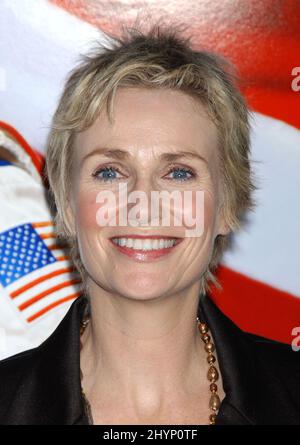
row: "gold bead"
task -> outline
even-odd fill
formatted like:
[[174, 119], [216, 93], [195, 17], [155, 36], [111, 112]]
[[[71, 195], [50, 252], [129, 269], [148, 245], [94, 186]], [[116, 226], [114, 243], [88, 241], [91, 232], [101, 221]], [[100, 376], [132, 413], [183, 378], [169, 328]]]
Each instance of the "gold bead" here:
[[202, 336], [202, 340], [206, 343], [209, 342], [210, 338], [211, 338], [209, 334], [205, 333], [207, 334], [203, 334]]
[[213, 411], [217, 411], [219, 408], [221, 403], [218, 394], [212, 394], [210, 398], [209, 406]]
[[206, 352], [210, 353], [214, 351], [215, 349], [214, 344], [210, 342], [208, 343], [206, 343], [204, 347]]
[[204, 334], [208, 332], [208, 328], [206, 324], [205, 323], [201, 323], [201, 321], [198, 325], [199, 329], [202, 334]]
[[209, 418], [210, 425], [214, 425], [216, 423], [216, 412], [219, 408], [221, 403], [220, 399], [217, 393], [218, 387], [214, 382], [218, 380], [219, 376], [218, 372], [215, 366], [211, 365], [217, 360], [213, 354], [215, 347], [208, 332], [209, 330], [207, 324], [200, 322], [199, 318], [197, 317], [199, 332], [200, 330], [202, 340], [205, 343], [204, 348], [208, 354], [207, 361], [210, 365], [207, 373], [207, 377], [210, 382], [210, 390], [212, 394], [210, 398], [209, 405], [210, 409], [214, 411], [215, 413], [210, 415]]
[[210, 423], [211, 425], [215, 424], [216, 418], [216, 414], [211, 414], [209, 417]]
[[208, 380], [211, 380], [209, 381], [215, 382], [218, 378], [219, 377], [217, 369], [214, 366], [210, 366], [208, 371], [207, 376]]
[[214, 363], [216, 360], [215, 356], [213, 354], [209, 354], [207, 357], [207, 362], [210, 364]]
[[210, 386], [210, 391], [213, 392], [217, 392], [218, 387], [217, 386], [215, 383], [211, 383]]
[[80, 324], [80, 335], [82, 335], [86, 328], [89, 322], [89, 318], [86, 318], [82, 320]]

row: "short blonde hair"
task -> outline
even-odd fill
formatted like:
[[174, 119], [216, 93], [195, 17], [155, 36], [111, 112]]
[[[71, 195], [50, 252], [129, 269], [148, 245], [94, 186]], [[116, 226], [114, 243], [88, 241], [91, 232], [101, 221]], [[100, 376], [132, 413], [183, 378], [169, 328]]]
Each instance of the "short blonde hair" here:
[[[243, 214], [246, 210], [253, 209], [254, 205], [251, 192], [256, 188], [253, 182], [249, 159], [250, 149], [249, 122], [250, 112], [242, 95], [237, 86], [238, 77], [232, 64], [221, 56], [207, 51], [194, 49], [190, 42], [191, 37], [183, 37], [179, 27], [155, 24], [150, 26], [149, 30], [142, 30], [137, 27], [125, 27], [121, 38], [108, 33], [109, 45], [99, 42], [88, 54], [83, 56], [78, 64], [69, 75], [52, 121], [46, 149], [46, 171], [56, 208], [55, 220], [58, 236], [64, 239], [69, 247], [71, 256], [84, 281], [87, 275], [80, 258], [76, 236], [68, 226], [65, 211], [70, 186], [73, 154], [73, 143], [76, 133], [88, 128], [95, 120], [105, 105], [111, 123], [113, 118], [113, 100], [118, 87], [131, 87], [160, 88], [178, 90], [197, 98], [205, 107], [218, 131], [220, 165], [224, 201], [222, 209], [227, 224], [232, 232], [240, 228]], [[220, 288], [215, 272], [223, 252], [228, 243], [228, 235], [218, 235], [215, 240], [214, 248], [208, 265], [202, 277], [201, 292], [209, 291], [209, 284], [213, 283]]]

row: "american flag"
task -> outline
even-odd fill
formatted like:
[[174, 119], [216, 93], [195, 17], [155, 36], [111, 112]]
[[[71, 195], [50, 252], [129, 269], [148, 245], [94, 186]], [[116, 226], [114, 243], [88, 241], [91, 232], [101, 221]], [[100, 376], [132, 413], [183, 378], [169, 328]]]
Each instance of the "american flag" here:
[[69, 300], [77, 298], [80, 294], [80, 288], [81, 280], [61, 246], [57, 244], [53, 224], [50, 220], [45, 222], [27, 223], [20, 225], [0, 233], [0, 285], [4, 288], [26, 322], [31, 323], [55, 307]]

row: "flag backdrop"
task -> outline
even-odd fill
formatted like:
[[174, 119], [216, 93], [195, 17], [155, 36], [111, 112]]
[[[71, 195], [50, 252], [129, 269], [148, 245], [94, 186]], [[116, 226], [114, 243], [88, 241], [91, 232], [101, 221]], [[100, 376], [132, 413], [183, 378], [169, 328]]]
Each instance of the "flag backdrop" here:
[[36, 346], [46, 339], [59, 322], [74, 299], [79, 296], [81, 284], [79, 277], [69, 259], [65, 247], [56, 235], [45, 191], [45, 187], [40, 174], [43, 165], [42, 160], [29, 146], [15, 129], [0, 121], [0, 145], [13, 153], [18, 161], [16, 164], [0, 159], [0, 359], [29, 348]]
[[[218, 52], [230, 58], [237, 66], [242, 79], [241, 88], [254, 112], [252, 124], [252, 160], [258, 187], [255, 197], [258, 206], [254, 213], [249, 214], [246, 229], [234, 236], [231, 250], [227, 252], [218, 273], [223, 290], [212, 289], [212, 297], [222, 311], [244, 330], [288, 343], [292, 341], [291, 332], [295, 326], [300, 326], [299, 222], [300, 218], [300, 26], [300, 0], [263, 0], [259, 1], [235, 0], [219, 1], [191, 0], [183, 2], [179, 0], [153, 0], [142, 2], [153, 19], [165, 17], [171, 21], [184, 20], [196, 46]], [[1, 0], [0, 9], [0, 118], [2, 124], [30, 156], [35, 166], [41, 163], [49, 123], [68, 71], [74, 66], [80, 53], [84, 53], [96, 38], [101, 39], [101, 30], [118, 32], [123, 24], [130, 24], [143, 9], [137, 0], [108, 1], [104, 0]], [[50, 301], [39, 277], [51, 276], [58, 269], [69, 269], [70, 265], [60, 264], [53, 269], [53, 263], [60, 263], [52, 245], [56, 241], [46, 237], [52, 225], [40, 220], [38, 225], [29, 219], [9, 230], [1, 232], [1, 237], [16, 237], [20, 230], [29, 237], [34, 235], [32, 255], [25, 244], [24, 259], [31, 267], [26, 276], [21, 264], [20, 276], [13, 275], [13, 280], [8, 282], [0, 274], [0, 297], [16, 309], [9, 313], [11, 317], [21, 317], [24, 323], [23, 330], [15, 331], [29, 341], [12, 346], [12, 351], [37, 344], [54, 329], [69, 306], [70, 300], [76, 298], [76, 279], [69, 276], [65, 278], [74, 291], [62, 295], [62, 288], [52, 292]], [[5, 270], [5, 264], [13, 266], [13, 252], [6, 249], [1, 271]], [[28, 280], [35, 291], [28, 300]], [[40, 248], [39, 254], [35, 249], [38, 244]], [[31, 322], [36, 326], [32, 332]]]

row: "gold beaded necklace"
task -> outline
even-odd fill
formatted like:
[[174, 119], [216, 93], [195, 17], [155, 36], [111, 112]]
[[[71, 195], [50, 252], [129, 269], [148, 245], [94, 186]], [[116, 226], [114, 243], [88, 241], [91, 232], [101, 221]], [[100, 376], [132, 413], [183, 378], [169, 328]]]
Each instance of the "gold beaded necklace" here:
[[[209, 334], [209, 330], [207, 324], [203, 322], [200, 322], [199, 318], [197, 317], [198, 328], [202, 339], [204, 343], [204, 348], [207, 353], [207, 361], [209, 365], [209, 368], [207, 373], [207, 377], [210, 382], [210, 386], [209, 386], [211, 394], [209, 402], [209, 407], [212, 412], [209, 416], [209, 424], [213, 426], [216, 422], [216, 418], [221, 402], [218, 393], [217, 394], [218, 388], [216, 382], [219, 378], [219, 374], [214, 364], [216, 362], [216, 358], [213, 353], [215, 351], [215, 347]], [[84, 402], [85, 411], [88, 419], [89, 424], [92, 425], [93, 421], [90, 403], [89, 402], [83, 390], [81, 384], [81, 391]], [[89, 322], [89, 318], [86, 318], [81, 321], [80, 332], [80, 351], [82, 348], [81, 338], [85, 329]], [[82, 382], [82, 372], [80, 368], [80, 377]]]
[[202, 339], [205, 344], [204, 348], [207, 353], [207, 361], [209, 365], [209, 368], [207, 373], [207, 377], [210, 382], [210, 389], [211, 395], [209, 403], [209, 407], [212, 412], [209, 417], [209, 424], [213, 426], [216, 422], [216, 418], [221, 402], [218, 393], [217, 394], [218, 388], [216, 382], [219, 378], [219, 374], [216, 367], [212, 364], [216, 362], [216, 359], [213, 353], [215, 351], [215, 347], [209, 334], [209, 330], [207, 324], [203, 322], [201, 322], [197, 316], [198, 327]]

